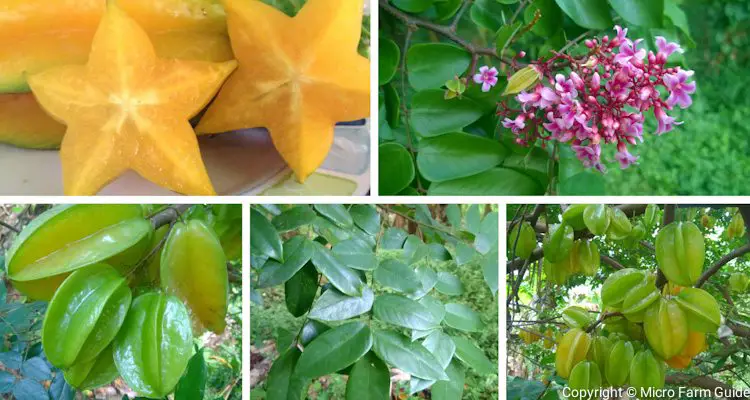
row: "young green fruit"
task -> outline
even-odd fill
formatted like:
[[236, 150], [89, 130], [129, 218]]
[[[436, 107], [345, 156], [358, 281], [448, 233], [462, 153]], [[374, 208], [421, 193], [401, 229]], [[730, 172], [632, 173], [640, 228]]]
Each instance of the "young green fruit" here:
[[690, 222], [681, 222], [675, 221], [661, 229], [656, 238], [655, 246], [657, 262], [660, 269], [669, 281], [678, 285], [688, 287], [695, 284], [701, 275], [705, 258], [705, 245], [703, 235], [697, 226]]

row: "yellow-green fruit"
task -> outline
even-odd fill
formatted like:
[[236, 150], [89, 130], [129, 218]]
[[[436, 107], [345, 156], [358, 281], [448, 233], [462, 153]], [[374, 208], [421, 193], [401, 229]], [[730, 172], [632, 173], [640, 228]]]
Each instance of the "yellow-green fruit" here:
[[581, 399], [589, 399], [593, 398], [593, 390], [602, 387], [602, 379], [599, 367], [596, 362], [590, 361], [582, 361], [575, 366], [572, 370], [568, 382], [570, 389], [583, 391], [581, 396], [574, 398]]
[[662, 298], [647, 310], [644, 317], [644, 330], [649, 344], [655, 353], [664, 359], [670, 358], [680, 353], [687, 342], [688, 334], [688, 330], [687, 319], [682, 309], [674, 300]]
[[718, 329], [721, 323], [721, 317], [719, 305], [713, 296], [704, 290], [697, 288], [684, 288], [675, 299], [686, 315], [689, 330], [705, 333], [715, 333]]
[[601, 367], [602, 371], [605, 370], [606, 366], [608, 362], [609, 355], [612, 349], [612, 344], [610, 340], [606, 337], [602, 336], [598, 336], [593, 338], [587, 357], [588, 360], [594, 361], [597, 365]]
[[660, 269], [669, 281], [678, 285], [689, 287], [695, 284], [701, 275], [705, 258], [705, 245], [703, 235], [697, 226], [690, 222], [673, 222], [666, 226], [658, 233], [655, 244], [657, 262]]
[[119, 374], [114, 362], [113, 356], [112, 347], [110, 346], [99, 354], [99, 356], [93, 360], [86, 362], [77, 364], [64, 371], [65, 381], [70, 385], [79, 390], [88, 390], [108, 384], [115, 380]]
[[632, 231], [632, 225], [628, 218], [623, 211], [617, 208], [613, 208], [608, 229], [607, 230], [607, 238], [611, 240], [622, 240], [628, 238]]
[[574, 238], [574, 230], [568, 225], [564, 223], [550, 226], [550, 230], [546, 236], [543, 243], [544, 257], [550, 261], [556, 263], [561, 261], [568, 257], [573, 246]]
[[605, 306], [612, 307], [621, 307], [624, 300], [628, 293], [636, 286], [642, 283], [646, 278], [646, 272], [631, 268], [626, 268], [611, 274], [605, 281], [602, 287], [601, 292], [602, 301]]
[[213, 332], [220, 333], [224, 330], [227, 310], [228, 286], [227, 260], [220, 242], [211, 229], [200, 220], [191, 220], [187, 223], [181, 222], [175, 223], [168, 237], [162, 254], [160, 279], [163, 287], [184, 301], [202, 325]]
[[562, 311], [562, 315], [563, 321], [571, 328], [578, 328], [582, 329], [590, 325], [593, 321], [589, 312], [585, 309], [579, 306], [571, 306]]
[[603, 235], [607, 232], [610, 222], [611, 210], [607, 205], [601, 204], [594, 204], [586, 206], [583, 216], [585, 225], [593, 235]]
[[592, 276], [596, 274], [600, 266], [600, 256], [598, 248], [596, 244], [587, 240], [579, 240], [574, 243], [574, 248], [570, 251], [573, 258], [571, 262], [578, 266], [576, 269], [585, 275]]
[[543, 346], [547, 349], [551, 349], [555, 344], [553, 338], [553, 333], [551, 329], [546, 329], [544, 337], [545, 335]]
[[626, 383], [629, 373], [630, 365], [634, 356], [634, 349], [632, 344], [628, 341], [620, 340], [613, 345], [608, 357], [605, 369], [605, 375], [608, 382], [614, 386], [621, 386]]
[[571, 226], [576, 231], [586, 228], [583, 216], [584, 211], [588, 205], [586, 204], [571, 204], [563, 213], [562, 217], [564, 222]]
[[647, 279], [631, 290], [626, 296], [623, 302], [622, 312], [628, 320], [635, 322], [642, 322], [646, 309], [661, 297], [659, 292], [656, 288], [653, 279]]
[[733, 215], [733, 216], [727, 229], [727, 238], [730, 240], [744, 236], [746, 230], [744, 220], [741, 214], [738, 212]]
[[561, 263], [553, 263], [546, 259], [543, 259], [543, 268], [548, 280], [558, 285], [563, 285], [567, 280], [570, 275], [568, 259]]
[[741, 273], [733, 273], [729, 279], [729, 285], [732, 291], [737, 293], [741, 293], [746, 291], [750, 283], [750, 279], [745, 274]]
[[653, 228], [656, 223], [657, 219], [658, 206], [654, 204], [649, 204], [646, 208], [642, 220], [647, 230]]
[[[658, 388], [664, 388], [666, 366], [663, 360], [658, 358], [649, 350], [644, 350], [636, 353], [630, 364], [629, 376], [630, 386], [637, 389]], [[643, 397], [641, 393], [637, 393], [636, 397]]]
[[556, 353], [556, 358], [555, 362], [557, 374], [563, 378], [567, 379], [569, 377], [573, 367], [586, 358], [591, 344], [591, 338], [589, 334], [579, 329], [575, 328], [568, 331], [559, 342]]
[[527, 221], [520, 224], [516, 224], [509, 234], [508, 247], [508, 251], [509, 255], [513, 255], [513, 251], [515, 247], [515, 256], [516, 256], [522, 259], [528, 259], [531, 255], [537, 244], [535, 231]]

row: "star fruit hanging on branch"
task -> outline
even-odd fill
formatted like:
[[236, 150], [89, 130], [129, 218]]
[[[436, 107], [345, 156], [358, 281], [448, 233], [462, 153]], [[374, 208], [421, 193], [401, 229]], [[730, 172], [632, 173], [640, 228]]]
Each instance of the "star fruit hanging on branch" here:
[[501, 124], [512, 131], [518, 144], [529, 147], [540, 139], [543, 146], [553, 141], [569, 144], [585, 167], [607, 171], [601, 156], [602, 144], [615, 144], [617, 148], [615, 159], [623, 169], [637, 162], [638, 157], [628, 152], [628, 146], [642, 142], [645, 116], [646, 112], [653, 112], [658, 124], [655, 136], [667, 133], [682, 123], [666, 113], [676, 106], [684, 109], [693, 104], [690, 95], [696, 91], [695, 82], [688, 82], [694, 71], [666, 65], [671, 54], [684, 52], [677, 43], [668, 43], [661, 35], [656, 37], [657, 53], [638, 47], [643, 39], [632, 40], [627, 37], [627, 30], [615, 25], [616, 36], [612, 38], [591, 39], [584, 41], [589, 53], [582, 57], [559, 53], [546, 60], [540, 59], [510, 76], [505, 94], [517, 94], [515, 99], [521, 108], [514, 107], [504, 100], [499, 106], [498, 115], [504, 118]]

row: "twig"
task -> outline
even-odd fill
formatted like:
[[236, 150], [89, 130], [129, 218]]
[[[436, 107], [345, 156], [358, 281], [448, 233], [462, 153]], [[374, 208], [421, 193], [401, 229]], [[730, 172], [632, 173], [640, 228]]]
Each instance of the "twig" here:
[[591, 332], [600, 324], [605, 320], [605, 319], [613, 317], [622, 316], [624, 315], [620, 312], [612, 312], [608, 313], [603, 313], [597, 321], [596, 321], [586, 329], [586, 332], [590, 333]]
[[20, 231], [19, 229], [3, 221], [0, 221], [0, 226], [2, 226], [18, 234]]
[[433, 225], [419, 221], [403, 213], [396, 211], [385, 205], [378, 205], [377, 207], [382, 209], [389, 213], [392, 213], [400, 216], [408, 220], [416, 223], [423, 226], [440, 231], [454, 237], [455, 239], [463, 240], [462, 238], [449, 230], [445, 228], [439, 226]]
[[474, 0], [465, 0], [461, 8], [460, 8], [451, 24], [449, 25], [450, 29], [454, 32], [456, 32], [457, 27], [461, 19], [465, 13], [471, 6], [472, 5]]
[[703, 286], [710, 277], [720, 270], [719, 269], [725, 265], [729, 262], [745, 254], [750, 253], [750, 244], [747, 244], [741, 247], [740, 247], [733, 250], [729, 253], [720, 258], [714, 265], [703, 273], [696, 284], [695, 287], [699, 288]]

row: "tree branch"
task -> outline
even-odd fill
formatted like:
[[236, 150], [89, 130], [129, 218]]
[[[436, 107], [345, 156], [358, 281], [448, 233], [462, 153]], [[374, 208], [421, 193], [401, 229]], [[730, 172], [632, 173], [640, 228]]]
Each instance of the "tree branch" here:
[[626, 267], [619, 262], [605, 255], [601, 255], [600, 258], [602, 262], [608, 265], [617, 270], [625, 269]]
[[747, 244], [743, 246], [733, 250], [729, 253], [720, 258], [712, 267], [705, 271], [696, 284], [695, 287], [699, 288], [703, 286], [709, 278], [719, 271], [719, 269], [731, 261], [741, 256], [750, 252], [750, 244]]
[[17, 228], [3, 221], [0, 221], [0, 226], [4, 227], [16, 233], [16, 234], [20, 233], [20, 230]]
[[194, 205], [174, 205], [167, 208], [149, 217], [154, 227], [154, 229], [158, 229], [163, 226], [169, 224], [178, 219], [180, 215], [187, 211], [187, 210]]

